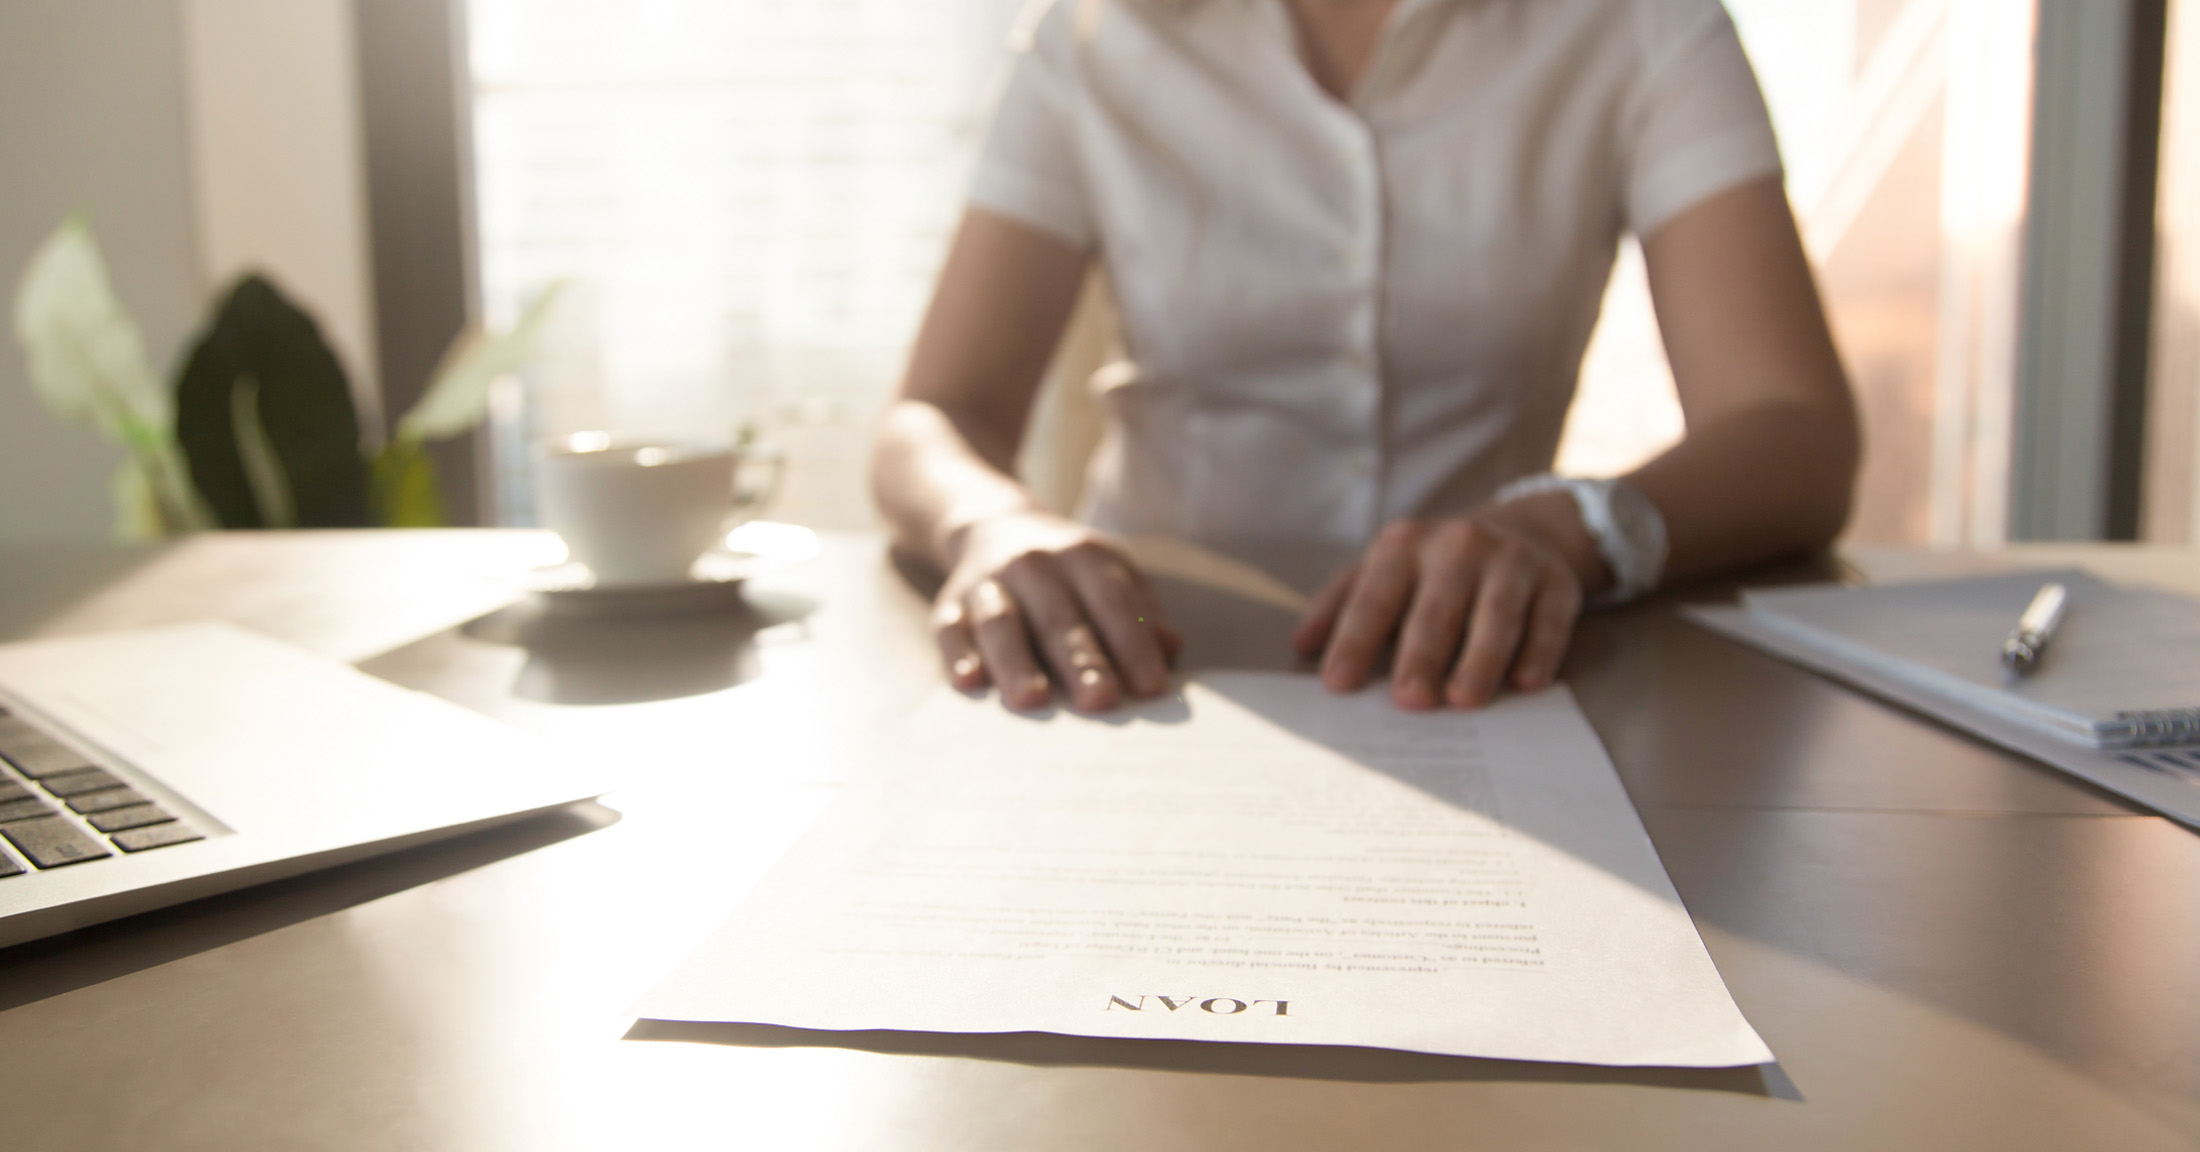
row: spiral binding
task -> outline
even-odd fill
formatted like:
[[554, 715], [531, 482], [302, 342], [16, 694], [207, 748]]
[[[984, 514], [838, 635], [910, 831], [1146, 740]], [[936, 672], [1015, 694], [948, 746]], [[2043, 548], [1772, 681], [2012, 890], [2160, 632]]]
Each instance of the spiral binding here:
[[2165, 746], [2200, 742], [2200, 707], [2133, 712], [2117, 712], [2114, 720], [2102, 726], [2101, 735], [2104, 746], [2117, 748]]

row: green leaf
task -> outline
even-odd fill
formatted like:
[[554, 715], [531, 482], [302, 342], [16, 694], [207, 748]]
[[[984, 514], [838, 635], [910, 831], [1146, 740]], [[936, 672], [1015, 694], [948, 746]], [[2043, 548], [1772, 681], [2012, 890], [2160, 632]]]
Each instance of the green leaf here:
[[511, 330], [493, 337], [471, 323], [447, 350], [423, 396], [398, 423], [395, 438], [419, 441], [442, 439], [468, 431], [479, 424], [486, 412], [490, 386], [496, 378], [518, 370], [531, 358], [541, 328], [565, 285], [555, 281], [531, 303]]
[[20, 282], [15, 301], [14, 330], [27, 355], [31, 379], [44, 405], [63, 420], [93, 426], [114, 441], [125, 440], [124, 423], [132, 419], [156, 428], [167, 424], [168, 402], [150, 366], [139, 331], [113, 291], [100, 252], [83, 216], [73, 214], [35, 253]]
[[[280, 294], [263, 276], [249, 275], [236, 284], [189, 355], [177, 389], [176, 435], [187, 457], [191, 478], [222, 524], [236, 528], [273, 527], [275, 506], [262, 507], [273, 493], [263, 455], [271, 455], [286, 489], [295, 524], [302, 527], [347, 527], [367, 524], [367, 468], [360, 456], [358, 423], [345, 375], [312, 319]], [[256, 419], [264, 444], [241, 444], [238, 436], [240, 405]], [[240, 402], [239, 390], [253, 393]]]
[[192, 530], [210, 523], [205, 510], [190, 490], [170, 429], [170, 401], [151, 370], [139, 331], [113, 290], [99, 249], [84, 217], [74, 214], [36, 251], [21, 279], [15, 300], [14, 331], [26, 354], [30, 379], [43, 404], [61, 420], [88, 425], [129, 450], [132, 457], [111, 487], [116, 504], [119, 533], [131, 538]]
[[420, 442], [416, 440], [392, 440], [378, 453], [373, 466], [374, 503], [379, 523], [386, 527], [447, 527], [449, 520], [438, 477]]
[[261, 523], [270, 528], [291, 528], [297, 525], [294, 503], [282, 465], [258, 415], [259, 382], [248, 374], [240, 377], [230, 394], [233, 442]]

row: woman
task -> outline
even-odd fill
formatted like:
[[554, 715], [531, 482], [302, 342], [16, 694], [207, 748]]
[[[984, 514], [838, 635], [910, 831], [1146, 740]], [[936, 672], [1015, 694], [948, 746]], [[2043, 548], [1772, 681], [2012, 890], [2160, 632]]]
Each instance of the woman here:
[[[1319, 594], [1293, 639], [1336, 691], [1358, 690], [1392, 643], [1391, 694], [1405, 708], [1483, 705], [1505, 684], [1529, 690], [1551, 682], [1583, 604], [1632, 598], [1658, 583], [1825, 544], [1845, 522], [1859, 449], [1853, 406], [1781, 185], [1778, 154], [1754, 78], [1718, 0], [1058, 0], [1028, 19], [965, 214], [876, 449], [873, 488], [901, 543], [947, 572], [934, 623], [950, 677], [966, 689], [993, 682], [1013, 707], [1040, 705], [1058, 683], [1084, 711], [1163, 691], [1177, 640], [1145, 583], [1103, 532], [1164, 532], [1218, 544], [1281, 537], [1365, 547], [1361, 559]], [[1687, 425], [1684, 440], [1617, 483], [1546, 476], [1621, 232], [1637, 233]], [[1088, 524], [1047, 513], [1011, 476], [1036, 386], [1093, 259], [1108, 267], [1135, 367], [1103, 392], [1111, 427], [1091, 473]]]

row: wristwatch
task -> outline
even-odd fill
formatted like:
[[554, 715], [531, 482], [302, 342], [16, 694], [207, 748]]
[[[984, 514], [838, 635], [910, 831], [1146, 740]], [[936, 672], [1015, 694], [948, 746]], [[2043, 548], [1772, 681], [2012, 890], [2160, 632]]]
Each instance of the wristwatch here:
[[1614, 576], [1614, 585], [1591, 602], [1597, 605], [1621, 604], [1649, 592], [1657, 583], [1668, 556], [1668, 538], [1662, 517], [1655, 505], [1636, 487], [1620, 479], [1569, 478], [1546, 473], [1520, 478], [1501, 487], [1494, 498], [1499, 503], [1548, 491], [1566, 489], [1575, 500], [1583, 522]]

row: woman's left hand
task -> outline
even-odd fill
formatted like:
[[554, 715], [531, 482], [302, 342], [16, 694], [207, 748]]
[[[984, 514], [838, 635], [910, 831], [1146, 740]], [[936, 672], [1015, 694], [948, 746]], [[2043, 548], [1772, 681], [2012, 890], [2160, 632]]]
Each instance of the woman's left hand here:
[[1366, 684], [1384, 646], [1396, 638], [1391, 694], [1399, 707], [1420, 710], [1445, 704], [1471, 709], [1488, 703], [1504, 684], [1530, 691], [1550, 684], [1567, 649], [1587, 592], [1607, 585], [1611, 578], [1569, 494], [1551, 491], [1454, 518], [1398, 521], [1387, 526], [1361, 560], [1334, 579], [1316, 598], [1292, 638], [1301, 655], [1321, 657], [1321, 677], [1333, 691], [1354, 691]]

